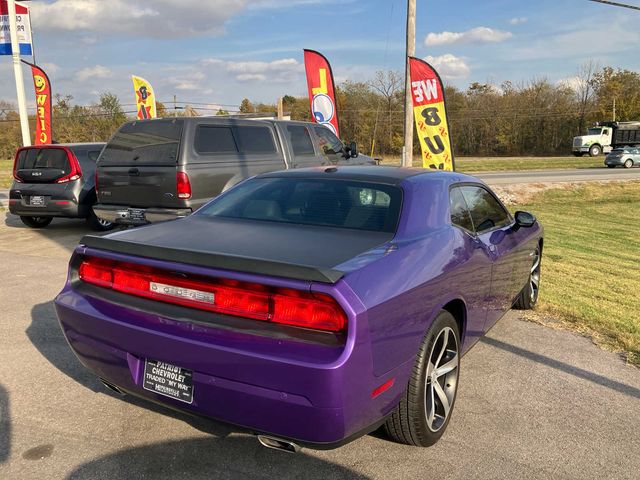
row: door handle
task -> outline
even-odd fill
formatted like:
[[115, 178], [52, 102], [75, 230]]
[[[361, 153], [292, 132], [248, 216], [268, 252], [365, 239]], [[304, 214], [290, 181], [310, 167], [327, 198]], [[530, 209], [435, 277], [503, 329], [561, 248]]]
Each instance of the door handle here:
[[490, 244], [488, 247], [489, 251], [493, 253], [495, 253], [496, 249], [495, 245]]
[[132, 176], [136, 176], [139, 175], [139, 169], [134, 167], [135, 168], [131, 168], [128, 170], [128, 174]]

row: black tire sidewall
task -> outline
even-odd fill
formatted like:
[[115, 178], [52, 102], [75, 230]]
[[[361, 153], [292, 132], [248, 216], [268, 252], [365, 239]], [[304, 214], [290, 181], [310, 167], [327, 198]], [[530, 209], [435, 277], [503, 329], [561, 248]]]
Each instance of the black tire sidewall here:
[[423, 339], [418, 358], [420, 362], [419, 373], [419, 379], [415, 391], [408, 390], [409, 396], [415, 396], [414, 400], [419, 406], [418, 418], [414, 424], [420, 445], [425, 446], [430, 446], [436, 443], [445, 432], [452, 415], [457, 395], [457, 389], [459, 377], [459, 366], [456, 370], [456, 390], [450, 408], [449, 414], [443, 426], [436, 432], [432, 432], [427, 425], [425, 408], [426, 404], [426, 375], [429, 357], [440, 332], [446, 327], [450, 328], [455, 332], [458, 349], [458, 358], [460, 358], [460, 335], [459, 328], [455, 319], [452, 314], [444, 310], [438, 314], [429, 330]]
[[111, 223], [107, 226], [100, 224], [99, 219], [93, 211], [92, 208], [86, 220], [90, 228], [96, 231], [107, 231], [111, 230], [115, 227], [115, 223]]
[[[31, 228], [44, 228], [48, 226], [52, 221], [54, 217], [49, 217], [27, 216], [20, 216], [22, 223]], [[37, 221], [36, 219], [45, 219], [41, 221]]]

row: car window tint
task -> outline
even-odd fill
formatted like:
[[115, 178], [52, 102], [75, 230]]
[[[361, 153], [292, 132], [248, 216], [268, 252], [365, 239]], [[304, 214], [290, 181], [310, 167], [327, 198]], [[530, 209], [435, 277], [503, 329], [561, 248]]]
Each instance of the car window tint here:
[[286, 131], [295, 156], [304, 155], [315, 155], [313, 144], [309, 131], [305, 126], [297, 125], [288, 125]]
[[397, 187], [388, 185], [354, 181], [295, 178], [258, 178], [248, 180], [203, 208], [198, 214], [218, 217], [259, 220], [283, 223], [332, 227], [394, 233], [397, 226], [402, 200], [401, 190]]
[[102, 165], [127, 165], [131, 164], [142, 165], [175, 165], [177, 161], [177, 156], [183, 129], [184, 120], [178, 119], [169, 120], [161, 119], [157, 120], [138, 121], [124, 124], [108, 143], [103, 152], [100, 161]]
[[238, 149], [234, 138], [232, 129], [230, 127], [218, 126], [201, 125], [197, 127], [194, 144], [197, 152], [210, 154], [215, 153], [237, 153]]
[[276, 153], [276, 148], [272, 132], [268, 127], [240, 126], [236, 128], [236, 132], [239, 149], [242, 153], [267, 154]]
[[481, 187], [469, 186], [465, 186], [460, 188], [469, 209], [476, 232], [481, 233], [488, 230], [506, 225], [510, 223], [510, 218], [508, 213], [496, 199], [485, 189]]
[[323, 126], [314, 126], [314, 131], [318, 137], [319, 145], [324, 154], [337, 154], [342, 150], [343, 146], [342, 142], [327, 128]]
[[69, 171], [70, 166], [68, 159], [67, 152], [60, 148], [31, 148], [22, 150], [18, 158], [17, 167], [18, 170], [25, 169], [56, 169]]
[[450, 215], [452, 224], [460, 227], [471, 232], [474, 231], [472, 220], [465, 200], [461, 191], [460, 188], [453, 188], [450, 192]]

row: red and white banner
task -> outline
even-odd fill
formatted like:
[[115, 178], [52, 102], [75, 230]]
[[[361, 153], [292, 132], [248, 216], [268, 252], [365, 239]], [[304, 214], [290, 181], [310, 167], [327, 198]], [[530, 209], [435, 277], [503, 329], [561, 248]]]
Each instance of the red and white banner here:
[[[22, 55], [32, 55], [32, 38], [30, 20], [30, 11], [28, 6], [16, 2], [16, 24], [20, 53]], [[12, 55], [9, 25], [8, 5], [6, 0], [0, 0], [0, 55]]]
[[325, 57], [316, 51], [304, 49], [304, 59], [309, 95], [312, 116], [314, 121], [329, 128], [339, 137], [339, 129], [336, 98], [335, 91], [335, 85], [331, 68], [329, 63]]
[[423, 166], [425, 168], [453, 171], [455, 167], [447, 117], [443, 85], [439, 75], [433, 67], [421, 59], [409, 57], [411, 88], [415, 121], [422, 152]]

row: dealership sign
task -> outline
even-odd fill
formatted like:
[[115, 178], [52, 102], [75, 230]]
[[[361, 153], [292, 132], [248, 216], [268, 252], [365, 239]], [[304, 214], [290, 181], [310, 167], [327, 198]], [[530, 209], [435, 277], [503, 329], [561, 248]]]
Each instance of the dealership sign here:
[[[32, 55], [32, 46], [31, 29], [29, 13], [29, 8], [21, 4], [16, 2], [16, 19], [18, 40], [20, 47], [20, 55]], [[9, 21], [8, 8], [6, 0], [0, 0], [0, 55], [12, 55]]]

